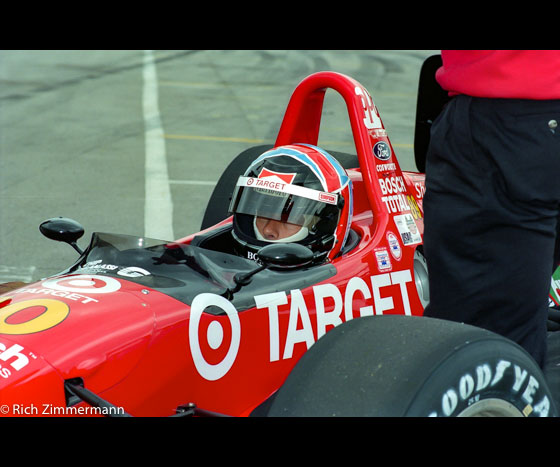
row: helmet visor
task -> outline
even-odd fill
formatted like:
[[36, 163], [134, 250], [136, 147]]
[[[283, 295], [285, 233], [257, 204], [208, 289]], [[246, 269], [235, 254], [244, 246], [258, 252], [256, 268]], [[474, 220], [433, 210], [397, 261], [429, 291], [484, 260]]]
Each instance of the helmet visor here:
[[[311, 230], [318, 221], [326, 216], [330, 216], [338, 210], [336, 204], [337, 194], [324, 193], [298, 186], [285, 184], [281, 190], [257, 185], [259, 179], [241, 176], [232, 197], [229, 212], [235, 214], [244, 214], [272, 219], [283, 222], [307, 227]], [[329, 202], [320, 201], [321, 197]]]

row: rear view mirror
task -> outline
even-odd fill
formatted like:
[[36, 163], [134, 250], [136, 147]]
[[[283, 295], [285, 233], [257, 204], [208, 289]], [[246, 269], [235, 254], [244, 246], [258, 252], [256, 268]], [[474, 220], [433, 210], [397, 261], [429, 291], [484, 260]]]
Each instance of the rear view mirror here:
[[308, 248], [302, 245], [295, 243], [278, 243], [263, 247], [257, 254], [258, 259], [264, 264], [269, 267], [283, 268], [292, 268], [304, 266], [310, 263], [314, 257], [314, 253]]
[[76, 241], [84, 235], [84, 228], [77, 222], [71, 219], [62, 217], [48, 219], [41, 223], [39, 227], [40, 232], [46, 237], [53, 240], [70, 244], [78, 253], [82, 254], [83, 252], [77, 245]]

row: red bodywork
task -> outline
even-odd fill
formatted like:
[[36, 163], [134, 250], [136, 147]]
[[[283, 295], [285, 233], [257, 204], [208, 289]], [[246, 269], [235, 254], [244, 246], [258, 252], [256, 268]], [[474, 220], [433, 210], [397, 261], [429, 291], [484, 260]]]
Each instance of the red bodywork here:
[[[63, 385], [66, 380], [81, 378], [86, 388], [133, 416], [170, 416], [181, 405], [192, 403], [205, 410], [235, 416], [246, 416], [280, 387], [301, 355], [323, 334], [346, 320], [370, 314], [399, 314], [420, 315], [424, 312], [415, 284], [414, 257], [423, 233], [422, 208], [424, 175], [401, 171], [377, 109], [365, 88], [353, 79], [337, 73], [321, 72], [308, 77], [295, 89], [280, 129], [276, 145], [295, 143], [317, 144], [324, 94], [329, 88], [339, 92], [346, 102], [360, 167], [348, 171], [353, 181], [354, 199], [352, 227], [362, 238], [355, 248], [332, 262], [337, 274], [310, 287], [255, 296], [255, 307], [238, 313], [225, 298], [212, 294], [200, 294], [190, 306], [165, 294], [119, 277], [63, 275], [33, 284], [0, 297], [0, 404], [5, 416], [77, 414], [76, 406], [69, 411]], [[226, 312], [219, 315], [204, 312], [209, 303], [221, 308]], [[90, 415], [87, 404], [81, 401], [82, 413]], [[194, 236], [181, 238], [177, 243], [189, 243]]]

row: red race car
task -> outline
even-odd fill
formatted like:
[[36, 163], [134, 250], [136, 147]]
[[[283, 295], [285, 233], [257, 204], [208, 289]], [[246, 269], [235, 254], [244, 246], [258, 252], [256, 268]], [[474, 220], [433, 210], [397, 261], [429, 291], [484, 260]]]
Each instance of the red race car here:
[[[49, 219], [39, 227], [48, 238], [69, 243], [80, 253], [76, 263], [61, 273], [0, 295], [0, 410], [3, 416], [79, 416], [462, 416], [488, 414], [511, 416], [555, 416], [559, 413], [546, 378], [527, 353], [511, 341], [476, 327], [422, 317], [428, 299], [427, 270], [422, 252], [424, 175], [402, 171], [371, 94], [353, 78], [332, 72], [320, 72], [303, 79], [292, 95], [274, 147], [253, 147], [240, 154], [226, 170], [211, 197], [201, 232], [172, 242], [96, 232], [84, 252], [75, 243], [85, 232], [78, 223], [66, 218]], [[346, 168], [345, 189], [352, 188], [343, 210], [349, 226], [344, 247], [316, 262], [312, 250], [297, 243], [274, 243], [253, 253], [256, 262], [228, 250], [234, 224], [227, 207], [236, 188], [262, 182], [258, 177], [239, 177], [265, 151], [301, 150], [317, 144], [324, 95], [328, 88], [338, 92], [346, 103], [357, 154], [330, 153]], [[326, 191], [317, 195], [324, 204], [337, 204], [337, 193]], [[278, 190], [271, 183], [261, 189]]]

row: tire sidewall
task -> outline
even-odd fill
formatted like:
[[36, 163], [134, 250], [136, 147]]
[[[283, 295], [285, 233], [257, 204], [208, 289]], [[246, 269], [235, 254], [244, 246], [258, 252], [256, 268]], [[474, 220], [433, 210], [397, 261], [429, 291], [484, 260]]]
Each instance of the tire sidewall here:
[[508, 340], [497, 337], [467, 343], [454, 351], [429, 375], [407, 410], [407, 416], [428, 417], [457, 417], [474, 404], [492, 399], [502, 401], [515, 407], [521, 416], [532, 417], [544, 417], [559, 416], [542, 371], [528, 354], [520, 347]]

